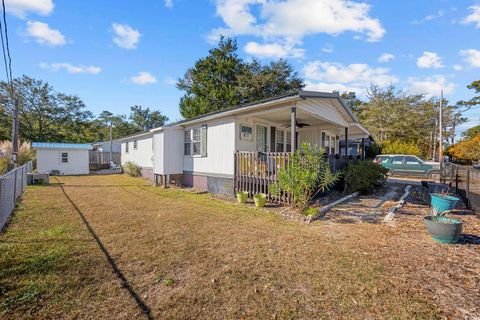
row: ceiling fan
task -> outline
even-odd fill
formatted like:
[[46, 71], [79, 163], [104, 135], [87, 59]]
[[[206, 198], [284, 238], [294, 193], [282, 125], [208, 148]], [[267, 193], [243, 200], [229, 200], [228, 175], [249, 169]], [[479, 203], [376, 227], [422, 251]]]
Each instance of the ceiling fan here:
[[[307, 127], [311, 125], [307, 123], [297, 122], [296, 121], [296, 126], [299, 128]], [[282, 126], [285, 128], [289, 128], [291, 127], [291, 123], [288, 123]]]

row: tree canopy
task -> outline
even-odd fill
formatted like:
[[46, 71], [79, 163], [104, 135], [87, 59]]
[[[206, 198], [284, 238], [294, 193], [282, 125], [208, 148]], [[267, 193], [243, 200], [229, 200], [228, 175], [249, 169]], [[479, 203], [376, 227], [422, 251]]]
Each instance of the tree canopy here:
[[[80, 143], [107, 140], [109, 136], [109, 125], [113, 126], [112, 132], [114, 139], [162, 125], [169, 119], [159, 111], [153, 111], [138, 105], [131, 107], [131, 112], [129, 116], [123, 115], [117, 115], [105, 110], [96, 118], [91, 111], [86, 110], [85, 104], [78, 96], [57, 92], [46, 82], [29, 77], [25, 75], [14, 80], [13, 83], [15, 95], [19, 102], [19, 131], [21, 139], [31, 141], [66, 142]], [[0, 82], [0, 140], [10, 140], [12, 127], [11, 117], [12, 111], [10, 91], [6, 82]]]
[[300, 89], [304, 87], [303, 81], [288, 62], [284, 60], [272, 62], [268, 65], [263, 65], [257, 60], [247, 62], [240, 58], [237, 53], [238, 47], [235, 39], [221, 37], [217, 47], [210, 50], [207, 56], [196, 61], [193, 67], [187, 70], [183, 78], [179, 79], [177, 83], [177, 88], [185, 92], [180, 101], [180, 113], [185, 118], [190, 118], [220, 110], [243, 103], [251, 102]]

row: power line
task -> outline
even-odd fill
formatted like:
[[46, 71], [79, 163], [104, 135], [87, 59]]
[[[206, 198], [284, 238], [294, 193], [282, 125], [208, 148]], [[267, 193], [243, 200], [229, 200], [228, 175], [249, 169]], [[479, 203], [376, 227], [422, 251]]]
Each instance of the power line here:
[[10, 80], [11, 84], [13, 80], [12, 74], [12, 70], [11, 65], [12, 65], [12, 61], [10, 53], [9, 46], [8, 30], [6, 18], [5, 1], [6, 0], [2, 0], [3, 15], [3, 19], [5, 32], [5, 39], [7, 52], [8, 58], [8, 67]]

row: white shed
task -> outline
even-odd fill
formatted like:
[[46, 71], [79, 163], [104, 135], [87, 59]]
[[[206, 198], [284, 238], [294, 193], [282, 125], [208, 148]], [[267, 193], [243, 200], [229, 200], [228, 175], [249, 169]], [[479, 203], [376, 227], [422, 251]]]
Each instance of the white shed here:
[[47, 173], [51, 174], [56, 172], [61, 175], [78, 175], [89, 174], [89, 151], [93, 147], [89, 144], [57, 143], [33, 142], [31, 147], [37, 150], [37, 171], [40, 173]]

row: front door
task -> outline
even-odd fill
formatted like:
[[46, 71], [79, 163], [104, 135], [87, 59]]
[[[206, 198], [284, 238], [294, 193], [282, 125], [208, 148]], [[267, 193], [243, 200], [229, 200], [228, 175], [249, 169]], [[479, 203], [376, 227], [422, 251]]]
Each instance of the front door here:
[[267, 127], [266, 127], [258, 125], [256, 127], [256, 151], [261, 152], [267, 152], [268, 150], [268, 144]]

